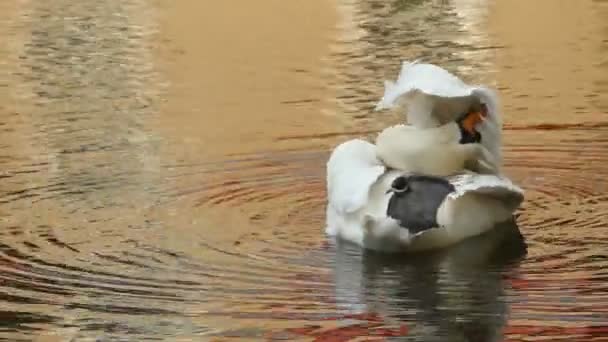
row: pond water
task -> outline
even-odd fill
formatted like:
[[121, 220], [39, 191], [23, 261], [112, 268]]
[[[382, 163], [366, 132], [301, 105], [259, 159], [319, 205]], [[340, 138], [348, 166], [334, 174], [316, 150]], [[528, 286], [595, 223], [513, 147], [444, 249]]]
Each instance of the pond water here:
[[[138, 340], [195, 341], [276, 340], [307, 341], [608, 341], [608, 2], [596, 0], [471, 0], [163, 1], [159, 0], [37, 1], [1, 1], [0, 7], [0, 102], [0, 338], [9, 341], [115, 341]], [[382, 80], [396, 76], [401, 61], [419, 58], [443, 66], [469, 82], [487, 84], [500, 91], [505, 126], [505, 171], [527, 194], [516, 222], [441, 253], [404, 257], [387, 257], [328, 242], [324, 235], [325, 163], [333, 146], [352, 137], [372, 137], [379, 129], [403, 120], [397, 113], [372, 111], [382, 92]]]

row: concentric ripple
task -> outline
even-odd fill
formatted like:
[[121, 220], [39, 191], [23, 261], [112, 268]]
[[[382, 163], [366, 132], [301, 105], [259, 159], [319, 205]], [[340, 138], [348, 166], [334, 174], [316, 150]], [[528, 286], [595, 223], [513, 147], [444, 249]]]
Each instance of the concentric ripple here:
[[[134, 340], [199, 341], [265, 340], [340, 341], [608, 341], [608, 257], [608, 109], [605, 54], [608, 13], [601, 2], [584, 0], [557, 5], [549, 0], [481, 3], [468, 1], [338, 1], [333, 9], [317, 2], [248, 2], [230, 7], [227, 2], [85, 1], [0, 2], [0, 36], [8, 42], [0, 51], [0, 108], [0, 340], [119, 341]], [[402, 121], [400, 114], [372, 111], [382, 91], [382, 80], [395, 77], [402, 59], [418, 59], [441, 64], [470, 82], [491, 84], [501, 92], [505, 126], [505, 173], [526, 190], [526, 200], [515, 221], [441, 253], [394, 257], [369, 252], [325, 239], [325, 164], [333, 146], [352, 137], [373, 137], [382, 127]]]

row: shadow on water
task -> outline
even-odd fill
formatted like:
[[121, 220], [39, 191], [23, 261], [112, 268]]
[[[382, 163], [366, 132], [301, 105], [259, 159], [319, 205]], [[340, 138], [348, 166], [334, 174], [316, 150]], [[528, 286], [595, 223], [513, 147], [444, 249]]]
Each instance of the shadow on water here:
[[357, 247], [338, 242], [334, 267], [336, 286], [336, 298], [338, 305], [350, 309], [353, 313], [374, 312], [382, 316], [388, 324], [401, 322], [409, 326], [407, 338], [429, 341], [466, 341], [500, 341], [507, 321], [508, 311], [505, 294], [508, 285], [504, 276], [516, 268], [526, 255], [526, 244], [516, 224], [510, 222], [497, 226], [494, 230], [439, 252], [407, 255], [392, 255], [373, 252], [361, 252]]

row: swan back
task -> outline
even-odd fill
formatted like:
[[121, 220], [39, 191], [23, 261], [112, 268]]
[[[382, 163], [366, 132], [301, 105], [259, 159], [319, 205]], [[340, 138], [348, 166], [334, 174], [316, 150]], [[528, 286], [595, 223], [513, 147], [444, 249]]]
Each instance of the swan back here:
[[449, 194], [437, 211], [437, 222], [440, 228], [431, 230], [426, 235], [424, 231], [419, 235], [418, 248], [427, 248], [442, 244], [448, 244], [481, 234], [493, 228], [498, 224], [510, 220], [513, 214], [523, 201], [523, 190], [504, 177], [495, 175], [482, 175], [472, 173], [464, 174], [448, 178], [450, 182], [456, 190]]
[[475, 150], [465, 145], [459, 143], [460, 133], [457, 123], [450, 123], [442, 126], [424, 129], [420, 129], [407, 125], [398, 125], [386, 128], [378, 135], [376, 142], [378, 157], [388, 167], [402, 171], [439, 176], [448, 176], [462, 171], [468, 161], [476, 157], [474, 154]]
[[[434, 180], [429, 176], [418, 176], [393, 170], [382, 174], [368, 189], [368, 200], [356, 212], [340, 213], [328, 205], [326, 233], [371, 249], [391, 252], [398, 251], [412, 252], [442, 248], [488, 231], [500, 223], [511, 220], [513, 214], [523, 200], [523, 191], [509, 180], [501, 176], [469, 173]], [[413, 177], [414, 183], [410, 193], [398, 196], [387, 192], [398, 177]], [[437, 188], [429, 185], [438, 185], [447, 181], [449, 185], [443, 185]], [[411, 201], [420, 201], [415, 206], [411, 206]], [[427, 215], [434, 212], [434, 218]], [[416, 188], [416, 183], [422, 187]], [[439, 203], [437, 198], [443, 198]], [[426, 182], [425, 177], [431, 180]], [[449, 190], [446, 196], [445, 189]]]

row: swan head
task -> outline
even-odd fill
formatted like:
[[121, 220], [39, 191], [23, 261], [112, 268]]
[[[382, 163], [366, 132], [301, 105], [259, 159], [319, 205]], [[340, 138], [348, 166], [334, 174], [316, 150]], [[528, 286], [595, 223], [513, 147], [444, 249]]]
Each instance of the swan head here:
[[392, 193], [387, 209], [387, 215], [399, 222], [400, 227], [407, 229], [412, 234], [438, 227], [438, 224], [436, 219], [437, 211], [447, 196], [455, 190], [454, 186], [445, 179], [440, 177], [424, 175], [410, 175], [408, 176], [400, 176], [394, 179], [387, 193]]
[[482, 138], [482, 134], [479, 132], [477, 127], [487, 118], [488, 114], [487, 106], [482, 103], [480, 104], [471, 106], [468, 112], [461, 115], [456, 121], [460, 130], [461, 134], [460, 144], [473, 143], [481, 143]]

